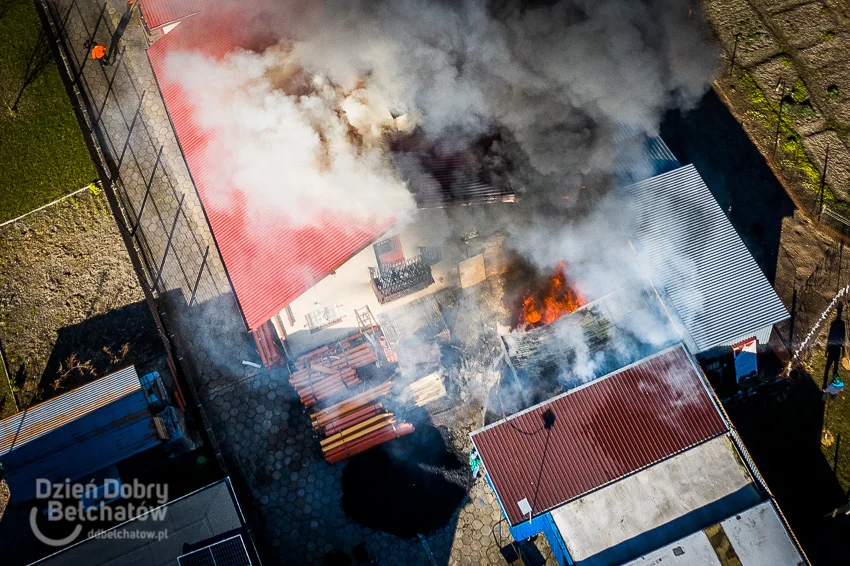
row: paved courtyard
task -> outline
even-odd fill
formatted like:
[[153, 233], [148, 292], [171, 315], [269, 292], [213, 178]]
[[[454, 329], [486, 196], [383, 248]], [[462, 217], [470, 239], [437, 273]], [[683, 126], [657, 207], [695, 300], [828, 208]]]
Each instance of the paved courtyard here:
[[[325, 464], [306, 415], [289, 385], [285, 370], [258, 370], [241, 362], [259, 362], [259, 357], [245, 328], [173, 133], [145, 52], [147, 41], [137, 10], [129, 18], [125, 33], [112, 52], [120, 54], [110, 68], [85, 62], [85, 43], [93, 34], [99, 42], [108, 43], [125, 12], [124, 2], [104, 5], [101, 0], [51, 0], [55, 21], [63, 22], [63, 49], [72, 74], [79, 73], [78, 90], [106, 160], [121, 177], [118, 192], [130, 224], [140, 223], [135, 237], [152, 286], [156, 288], [168, 331], [174, 334], [175, 353], [192, 380], [212, 434], [237, 485], [266, 564], [322, 564], [324, 554], [335, 550], [347, 552], [362, 542], [378, 564], [431, 565], [506, 564], [498, 549], [511, 541], [493, 493], [480, 478], [447, 525], [430, 535], [405, 540], [352, 523], [340, 506], [342, 465]], [[466, 454], [471, 446], [467, 433], [483, 424], [483, 410], [458, 420], [450, 433], [455, 449]], [[550, 554], [540, 537], [542, 557]]]

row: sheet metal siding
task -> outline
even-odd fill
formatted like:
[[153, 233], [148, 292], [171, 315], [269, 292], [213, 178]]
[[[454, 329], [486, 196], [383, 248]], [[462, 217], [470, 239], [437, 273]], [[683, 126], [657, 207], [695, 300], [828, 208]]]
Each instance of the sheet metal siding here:
[[16, 448], [3, 457], [8, 483], [16, 500], [23, 501], [36, 496], [36, 479], [41, 477], [58, 483], [66, 479], [86, 481], [95, 472], [161, 443], [157, 435], [143, 391], [139, 389], [127, 395], [56, 429], [32, 442]]
[[788, 318], [789, 314], [695, 168], [689, 165], [641, 182], [626, 189], [641, 212], [640, 224], [637, 233], [639, 252], [647, 258], [652, 268], [652, 278], [662, 286], [696, 345], [698, 352], [729, 343], [737, 337], [753, 333]]
[[[169, 54], [191, 49], [219, 58], [239, 47], [259, 47], [253, 38], [241, 37], [241, 29], [236, 18], [227, 26], [220, 19], [210, 20], [202, 13], [154, 43], [147, 51], [177, 136], [210, 223], [211, 228], [249, 329], [256, 328], [372, 242], [394, 224], [394, 219], [371, 222], [337, 211], [320, 212], [312, 226], [297, 226], [272, 210], [252, 211], [250, 218], [243, 192], [234, 187], [227, 206], [213, 206], [207, 195], [211, 180], [223, 173], [225, 156], [217, 155], [207, 147], [212, 135], [196, 124], [191, 98], [178, 83], [169, 80], [165, 65]], [[215, 200], [220, 203], [222, 199], [220, 195]]]
[[[726, 425], [713, 403], [705, 386], [682, 346], [672, 349], [514, 416], [505, 421], [473, 433], [472, 437], [512, 525], [525, 520], [516, 503], [525, 497], [534, 505], [533, 513], [538, 514], [727, 431]], [[535, 489], [547, 433], [541, 429], [541, 414], [550, 407], [558, 418], [552, 430], [545, 462], [535, 500]]]
[[12, 448], [17, 449], [28, 443], [116, 401], [142, 388], [134, 365], [99, 379], [34, 406], [27, 410], [0, 421], [0, 457], [6, 456]]
[[612, 159], [612, 169], [619, 185], [629, 185], [672, 170], [682, 166], [668, 147], [660, 137], [646, 133], [643, 129], [623, 124], [618, 124], [612, 133], [615, 149]]
[[152, 30], [177, 21], [188, 16], [198, 13], [203, 8], [204, 2], [201, 0], [140, 0], [143, 16], [148, 28]]

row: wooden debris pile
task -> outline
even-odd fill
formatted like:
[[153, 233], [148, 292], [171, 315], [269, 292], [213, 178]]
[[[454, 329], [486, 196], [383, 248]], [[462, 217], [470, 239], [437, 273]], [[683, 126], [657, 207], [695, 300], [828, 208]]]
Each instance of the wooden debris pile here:
[[321, 446], [326, 462], [336, 463], [384, 442], [414, 432], [413, 425], [396, 419], [394, 414], [386, 410], [380, 399], [391, 392], [393, 382], [389, 381], [365, 390], [356, 370], [378, 361], [378, 342], [360, 333], [341, 341], [318, 348], [298, 358], [295, 362], [296, 371], [291, 374], [290, 381], [306, 408], [314, 410], [311, 419], [314, 430], [319, 434]]
[[304, 405], [310, 409], [320, 403], [343, 395], [346, 389], [355, 387], [361, 383], [356, 370], [377, 361], [376, 352], [364, 338], [359, 334], [349, 338], [314, 350], [298, 358], [295, 363], [297, 369], [290, 377], [290, 383], [295, 389]]
[[446, 396], [447, 392], [440, 372], [434, 372], [411, 383], [405, 390], [404, 398], [408, 400], [418, 407], [421, 407]]

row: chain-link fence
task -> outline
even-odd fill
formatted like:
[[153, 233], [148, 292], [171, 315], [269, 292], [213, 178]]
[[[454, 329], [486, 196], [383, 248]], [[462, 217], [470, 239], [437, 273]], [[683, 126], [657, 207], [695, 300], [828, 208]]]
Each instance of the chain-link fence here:
[[[87, 140], [96, 160], [108, 198], [159, 328], [170, 352], [173, 347], [200, 399], [260, 372], [241, 361], [260, 361], [238, 305], [203, 208], [170, 121], [146, 51], [150, 40], [137, 6], [93, 0], [36, 0], [49, 35], [56, 44], [56, 52]], [[91, 58], [91, 47], [100, 44], [107, 47], [108, 64]]]
[[[160, 297], [178, 289], [188, 306], [214, 298], [231, 290], [197, 193], [173, 133], [163, 102], [144, 49], [147, 38], [135, 6], [128, 6], [123, 14], [113, 12], [110, 6], [98, 0], [43, 0], [73, 85], [85, 110], [87, 125], [102, 154], [123, 214], [119, 219], [129, 230], [144, 267], [147, 284]], [[98, 44], [108, 47], [108, 63], [90, 57], [91, 46]]]

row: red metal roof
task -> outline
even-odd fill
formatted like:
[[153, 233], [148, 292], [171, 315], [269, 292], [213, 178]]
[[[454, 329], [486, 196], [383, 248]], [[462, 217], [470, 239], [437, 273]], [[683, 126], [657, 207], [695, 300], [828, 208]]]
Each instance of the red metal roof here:
[[[257, 30], [241, 26], [237, 15], [217, 13], [214, 18], [205, 12], [180, 25], [177, 29], [152, 44], [148, 53], [173, 125], [198, 191], [241, 309], [249, 329], [254, 329], [278, 312], [321, 279], [335, 270], [392, 226], [393, 221], [369, 222], [340, 212], [328, 211], [320, 213], [313, 226], [295, 226], [280, 214], [268, 209], [262, 218], [247, 215], [244, 196], [235, 187], [228, 208], [212, 206], [203, 180], [213, 178], [222, 159], [205, 150], [211, 135], [196, 124], [192, 100], [179, 84], [168, 81], [164, 69], [167, 56], [172, 52], [192, 50], [214, 57], [221, 57], [236, 48], [260, 49], [272, 39], [258, 39]], [[263, 224], [262, 232], [251, 228]]]
[[[659, 354], [473, 433], [472, 438], [510, 521], [514, 525], [527, 519], [520, 511], [517, 503], [525, 497], [533, 506], [533, 515], [539, 514], [727, 431], [727, 425], [714, 404], [701, 376], [681, 345]], [[557, 417], [550, 434], [545, 462], [540, 470], [548, 431], [542, 430], [542, 413], [550, 408]], [[536, 490], [538, 473], [541, 478]]]
[[203, 6], [203, 0], [140, 0], [143, 15], [149, 29], [153, 30], [160, 27], [200, 12]]

